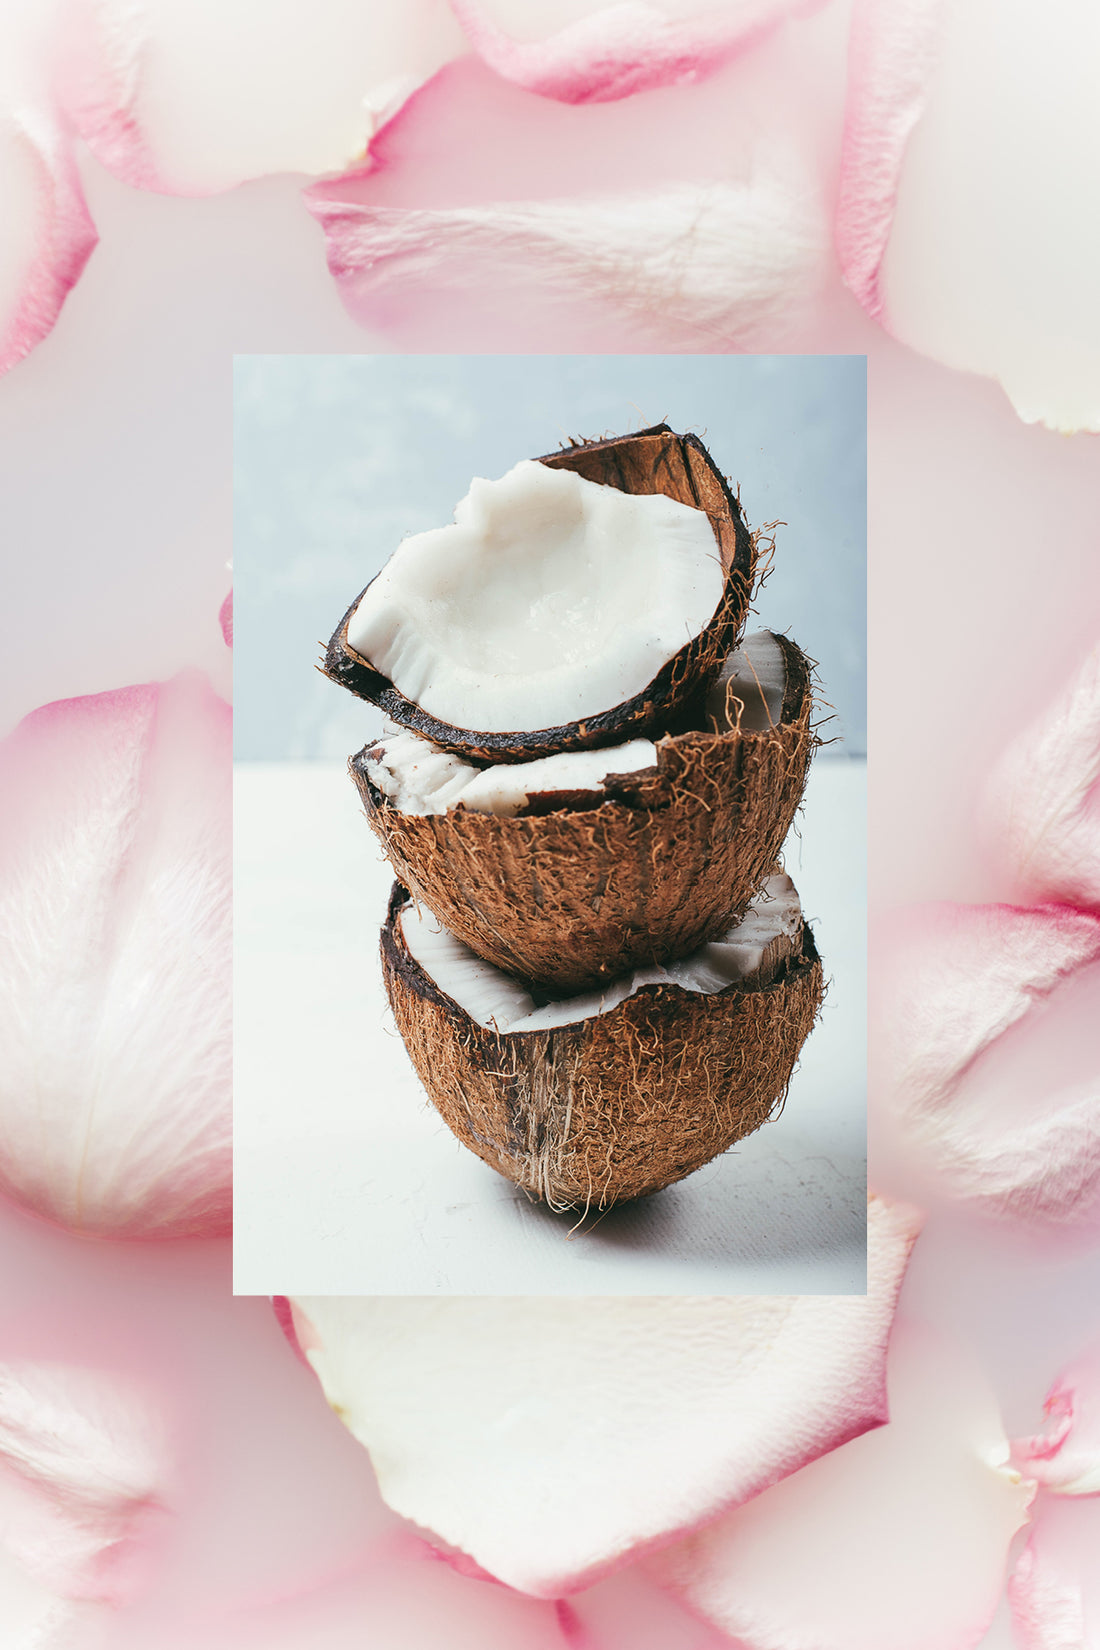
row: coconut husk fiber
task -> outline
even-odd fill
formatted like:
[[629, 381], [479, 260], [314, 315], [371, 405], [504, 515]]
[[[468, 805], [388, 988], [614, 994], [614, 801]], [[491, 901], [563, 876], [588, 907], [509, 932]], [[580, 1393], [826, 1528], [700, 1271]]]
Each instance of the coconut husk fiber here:
[[460, 1141], [496, 1170], [554, 1209], [596, 1209], [657, 1191], [694, 1171], [766, 1122], [782, 1104], [800, 1049], [817, 1016], [823, 992], [822, 969], [808, 927], [782, 948], [772, 948], [767, 983], [739, 982], [711, 995], [672, 985], [646, 986], [604, 1015], [550, 1030], [499, 1034], [478, 1024], [431, 980], [405, 948], [396, 919], [408, 893], [395, 887], [380, 949], [389, 1001], [413, 1064], [434, 1106]]
[[365, 591], [356, 597], [331, 638], [321, 668], [332, 680], [381, 707], [391, 720], [474, 762], [525, 761], [557, 752], [609, 745], [668, 727], [681, 707], [713, 679], [741, 634], [755, 574], [756, 550], [736, 498], [700, 441], [693, 434], [679, 436], [662, 424], [630, 436], [577, 444], [538, 460], [553, 468], [574, 470], [585, 479], [636, 494], [662, 494], [708, 513], [726, 578], [722, 598], [706, 628], [677, 652], [639, 694], [568, 725], [538, 729], [491, 732], [456, 727], [425, 712], [347, 644], [347, 625]]
[[443, 815], [408, 815], [390, 804], [370, 782], [363, 750], [349, 764], [369, 819], [399, 880], [471, 949], [507, 972], [567, 991], [615, 978], [637, 966], [683, 956], [726, 931], [770, 872], [799, 805], [817, 737], [811, 726], [813, 699], [808, 662], [793, 642], [782, 636], [787, 682], [780, 724], [767, 732], [689, 730], [657, 744], [657, 766], [609, 782], [601, 793], [542, 793], [520, 815], [503, 817], [458, 807]]

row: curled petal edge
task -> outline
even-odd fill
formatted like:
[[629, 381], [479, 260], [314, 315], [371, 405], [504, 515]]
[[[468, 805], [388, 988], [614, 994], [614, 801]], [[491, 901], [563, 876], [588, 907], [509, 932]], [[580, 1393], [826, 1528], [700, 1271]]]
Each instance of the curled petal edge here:
[[1100, 646], [1093, 648], [1074, 678], [1049, 708], [1013, 742], [994, 770], [985, 797], [987, 833], [1023, 894], [1030, 899], [1071, 904], [1084, 909], [1100, 910], [1100, 683]]
[[946, 0], [856, 0], [850, 34], [848, 95], [842, 143], [840, 184], [836, 221], [836, 243], [845, 282], [869, 314], [879, 319], [883, 311], [880, 272], [890, 231], [905, 150], [926, 104], [928, 83], [938, 57]]
[[[698, 1527], [886, 1420], [885, 1354], [898, 1291], [921, 1220], [915, 1210], [873, 1199], [869, 1211], [867, 1296], [748, 1297], [734, 1301], [498, 1302], [342, 1302], [326, 1297], [293, 1301], [294, 1338], [318, 1374], [330, 1403], [375, 1460], [381, 1491], [390, 1506], [505, 1585], [541, 1598], [570, 1594]], [[685, 1353], [674, 1343], [711, 1348], [694, 1403], [686, 1392], [678, 1436], [662, 1438], [667, 1464], [659, 1471], [631, 1439], [652, 1432], [645, 1419], [650, 1405], [667, 1420], [667, 1388]], [[640, 1355], [671, 1334], [665, 1369], [638, 1372]], [[583, 1417], [582, 1433], [604, 1437], [601, 1451], [575, 1447], [574, 1411]], [[539, 1484], [539, 1519], [519, 1515]], [[724, 1418], [712, 1426], [704, 1415], [713, 1404]], [[424, 1360], [418, 1349], [429, 1335], [434, 1357]], [[623, 1394], [633, 1380], [639, 1389], [624, 1407]], [[504, 1437], [492, 1415], [510, 1416]]]
[[613, 101], [660, 87], [696, 81], [719, 69], [736, 54], [749, 48], [790, 14], [818, 9], [823, 0], [758, 0], [729, 9], [706, 11], [696, 17], [674, 19], [643, 0], [628, 0], [597, 9], [539, 41], [518, 42], [492, 20], [479, 0], [450, 0], [451, 6], [474, 50], [497, 74], [534, 94], [572, 104]]
[[55, 122], [42, 109], [22, 109], [9, 116], [5, 123], [8, 139], [29, 162], [35, 178], [39, 209], [32, 248], [21, 279], [19, 295], [0, 332], [0, 373], [10, 370], [50, 334], [67, 296], [75, 285], [99, 239], [85, 199], [69, 144]]

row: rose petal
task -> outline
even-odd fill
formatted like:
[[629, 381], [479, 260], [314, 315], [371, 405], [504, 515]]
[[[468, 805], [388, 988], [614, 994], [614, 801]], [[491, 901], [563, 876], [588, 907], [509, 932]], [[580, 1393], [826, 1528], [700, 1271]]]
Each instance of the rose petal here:
[[866, 0], [853, 29], [853, 71], [838, 236], [845, 273], [857, 294], [900, 340], [948, 365], [992, 376], [1003, 385], [1021, 418], [1059, 429], [1100, 429], [1100, 322], [1094, 297], [1100, 280], [1100, 221], [1092, 207], [1100, 190], [1100, 107], [1094, 93], [1100, 66], [1100, 15], [1088, 0], [1060, 0], [1042, 9], [998, 6], [995, 0]]
[[32, 1577], [58, 1596], [118, 1602], [132, 1596], [141, 1578], [143, 1529], [157, 1505], [157, 1493], [164, 1471], [163, 1445], [142, 1397], [99, 1372], [62, 1366], [0, 1365], [0, 1541]]
[[0, 1640], [7, 1650], [96, 1650], [102, 1639], [95, 1631], [103, 1610], [98, 1606], [62, 1600], [42, 1583], [36, 1580], [0, 1545]]
[[655, 1560], [653, 1569], [697, 1610], [750, 1650], [893, 1650], [969, 1650], [986, 1630], [1000, 1595], [1009, 1541], [1025, 1518], [1033, 1490], [1011, 1468], [992, 1390], [968, 1355], [920, 1327], [898, 1323], [892, 1342], [889, 1365], [890, 1423], [815, 1462]]
[[882, 1363], [896, 1296], [918, 1222], [912, 1211], [873, 1201], [869, 1211], [869, 1294], [851, 1297], [428, 1299], [312, 1297], [294, 1302], [297, 1336], [336, 1413], [371, 1451], [386, 1500], [511, 1586], [544, 1597], [575, 1591], [648, 1548], [706, 1521], [883, 1419]]
[[466, 44], [444, 0], [403, 0], [400, 6], [363, 5], [354, 0], [316, 0], [310, 5], [269, 6], [260, 0], [226, 6], [204, 0], [75, 0], [68, 28], [67, 57], [61, 83], [68, 114], [101, 163], [131, 185], [190, 195], [230, 188], [247, 179], [279, 171], [315, 173], [340, 170], [362, 158], [373, 134], [417, 88]]
[[95, 1650], [108, 1635], [112, 1607], [130, 1600], [144, 1585], [155, 1546], [154, 1531], [165, 1464], [163, 1440], [142, 1394], [99, 1372], [67, 1365], [0, 1364], [0, 1639], [7, 1650]]
[[[426, 1542], [411, 1533], [402, 1532], [374, 1544], [368, 1555], [349, 1572], [315, 1589], [287, 1594], [263, 1608], [244, 1609], [200, 1623], [201, 1643], [210, 1650], [346, 1650], [350, 1644], [387, 1650], [532, 1650], [569, 1650], [554, 1604], [523, 1597], [494, 1583], [470, 1580], [460, 1575]], [[193, 1623], [187, 1647], [200, 1640]]]
[[929, 78], [939, 55], [945, 0], [854, 0], [850, 40], [849, 89], [842, 147], [842, 168], [836, 223], [836, 241], [846, 282], [871, 315], [880, 316], [883, 308], [880, 274], [892, 222], [901, 170], [909, 140], [927, 104]]
[[0, 1367], [0, 1461], [5, 1475], [0, 1506], [0, 1524], [6, 1544], [31, 1571], [64, 1595], [119, 1601], [133, 1592], [133, 1578], [126, 1572], [136, 1523], [156, 1505], [156, 1488], [163, 1470], [160, 1445], [150, 1418], [133, 1394], [94, 1372], [57, 1366], [17, 1367]]
[[1088, 1495], [1100, 1493], [1100, 1343], [1096, 1343], [1062, 1373], [1043, 1402], [1047, 1425], [1033, 1437], [1013, 1441], [1013, 1457], [1022, 1472], [1038, 1481], [1045, 1488], [1066, 1495]]
[[557, 7], [550, 18], [532, 16], [530, 6], [520, 10], [475, 0], [451, 0], [452, 7], [473, 47], [495, 72], [532, 92], [573, 104], [613, 100], [665, 85], [697, 81], [753, 42], [769, 27], [800, 8], [795, 0], [741, 0], [733, 5], [697, 8], [688, 17], [642, 0], [623, 0], [617, 4], [591, 6], [556, 29]]
[[1092, 1226], [1100, 1216], [1100, 1073], [1094, 1047], [1096, 973], [1087, 967], [1100, 956], [1100, 921], [1056, 907], [1020, 908], [938, 905], [903, 913], [878, 951], [872, 1011], [873, 1094], [879, 1122], [880, 1183], [905, 1187], [908, 1195], [939, 1194], [1000, 1217], [1039, 1224]]
[[1097, 792], [1100, 779], [1100, 647], [1096, 647], [1060, 698], [1014, 741], [994, 771], [987, 796], [988, 832], [1023, 896], [1032, 901], [1050, 900], [1100, 908], [1100, 811]]
[[0, 221], [5, 225], [0, 244], [0, 373], [10, 369], [48, 335], [98, 239], [86, 204], [68, 143], [46, 105], [20, 100], [0, 114]]
[[107, 1235], [177, 1235], [226, 1231], [230, 1205], [230, 711], [197, 674], [48, 706], [30, 715], [0, 748], [0, 788], [6, 799], [0, 830], [0, 978], [0, 1186], [30, 1207], [66, 1225]]
[[[375, 145], [376, 168], [312, 186], [306, 201], [325, 229], [331, 267], [354, 318], [385, 328], [395, 347], [531, 350], [746, 347], [794, 336], [829, 271], [824, 199], [831, 186], [826, 153], [839, 116], [832, 80], [820, 67], [842, 54], [842, 33], [829, 9], [797, 29], [786, 29], [699, 85], [665, 88], [659, 95], [574, 107], [531, 95], [494, 76], [476, 57], [449, 65], [393, 121]], [[461, 130], [462, 145], [440, 145], [439, 132]]]
[[231, 589], [219, 610], [219, 622], [226, 645], [232, 649], [233, 643], [233, 594]]
[[809, 200], [764, 174], [750, 184], [684, 184], [655, 191], [571, 199], [509, 201], [444, 209], [404, 210], [333, 198], [322, 185], [310, 192], [307, 203], [325, 231], [329, 266], [354, 319], [385, 330], [403, 326], [411, 294], [443, 292], [474, 300], [481, 312], [496, 306], [495, 326], [539, 327], [541, 334], [576, 341], [577, 301], [594, 301], [642, 346], [747, 350], [793, 326], [819, 285], [824, 244]]
[[1064, 1507], [1046, 1504], [1014, 1568], [1008, 1584], [1015, 1644], [1022, 1650], [1092, 1650], [1097, 1643], [1096, 1630], [1100, 1617], [1100, 1588], [1097, 1584], [1096, 1554], [1100, 1547], [1100, 1505]]
[[567, 1645], [573, 1650], [731, 1650], [729, 1638], [698, 1618], [647, 1573], [645, 1565], [637, 1565], [609, 1577], [592, 1588], [558, 1603]]

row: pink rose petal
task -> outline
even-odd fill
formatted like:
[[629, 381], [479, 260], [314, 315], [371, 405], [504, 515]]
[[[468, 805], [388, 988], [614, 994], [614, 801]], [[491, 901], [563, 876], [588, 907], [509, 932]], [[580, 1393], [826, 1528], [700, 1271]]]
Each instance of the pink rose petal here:
[[1048, 1393], [1044, 1403], [1045, 1427], [1034, 1436], [1013, 1441], [1013, 1457], [1020, 1470], [1047, 1489], [1069, 1496], [1100, 1494], [1100, 1343], [1095, 1344], [1065, 1370]]
[[1019, 1650], [1094, 1650], [1100, 1625], [1100, 1586], [1097, 1581], [1096, 1555], [1100, 1548], [1100, 1505], [1067, 1506], [1046, 1505], [1026, 1546], [1015, 1564], [1008, 1586], [1015, 1643]]
[[363, 324], [400, 333], [415, 295], [451, 294], [483, 311], [495, 308], [494, 327], [536, 329], [530, 335], [578, 341], [576, 305], [585, 302], [599, 306], [590, 344], [611, 325], [643, 346], [670, 349], [748, 349], [789, 329], [812, 299], [820, 280], [823, 248], [812, 206], [789, 187], [765, 175], [750, 184], [687, 184], [625, 194], [494, 203], [422, 210], [372, 206], [335, 198], [323, 184], [311, 191], [307, 202], [325, 231], [329, 266], [350, 313]]
[[768, 28], [802, 7], [797, 0], [741, 0], [738, 4], [697, 8], [691, 15], [672, 14], [659, 5], [636, 0], [592, 7], [548, 34], [533, 21], [538, 34], [532, 39], [529, 7], [511, 14], [506, 25], [499, 20], [503, 7], [479, 0], [451, 0], [452, 7], [473, 47], [495, 72], [534, 93], [573, 104], [614, 100], [662, 86], [698, 80], [753, 43]]
[[26, 1569], [60, 1595], [118, 1602], [132, 1595], [142, 1575], [141, 1531], [156, 1506], [165, 1468], [163, 1442], [142, 1397], [96, 1371], [56, 1365], [0, 1365], [0, 1539]]
[[869, 1293], [850, 1297], [430, 1299], [312, 1297], [293, 1302], [298, 1336], [334, 1410], [371, 1453], [388, 1504], [511, 1586], [544, 1598], [572, 1591], [714, 1517], [884, 1419], [883, 1362], [896, 1296], [919, 1222], [912, 1211], [873, 1200], [869, 1210]]
[[0, 373], [9, 370], [48, 335], [98, 239], [85, 201], [69, 144], [46, 105], [20, 100], [0, 112], [0, 218], [4, 225], [0, 256]]
[[61, 85], [69, 116], [102, 164], [132, 185], [190, 196], [230, 188], [247, 179], [282, 171], [314, 173], [340, 170], [362, 159], [374, 132], [392, 116], [413, 90], [466, 47], [445, 0], [402, 0], [402, 5], [363, 5], [354, 0], [316, 0], [310, 5], [269, 6], [262, 0], [237, 0], [229, 7], [212, 0], [72, 0]]
[[[831, 183], [827, 151], [839, 114], [833, 81], [820, 67], [841, 55], [841, 33], [827, 10], [799, 27], [778, 31], [762, 46], [698, 85], [668, 87], [655, 96], [573, 107], [525, 92], [491, 74], [476, 57], [449, 65], [407, 105], [372, 147], [372, 167], [310, 186], [306, 203], [324, 228], [330, 267], [353, 318], [386, 332], [393, 347], [611, 351], [781, 347], [805, 327], [828, 276], [829, 254], [824, 202]], [[462, 131], [462, 145], [440, 145], [440, 131]]]
[[616, 1574], [568, 1600], [557, 1601], [568, 1650], [731, 1650], [729, 1639], [689, 1610], [649, 1575], [641, 1563]]
[[319, 1588], [291, 1592], [261, 1608], [236, 1610], [231, 1617], [202, 1623], [201, 1643], [209, 1650], [349, 1650], [352, 1645], [367, 1650], [570, 1650], [553, 1603], [526, 1598], [490, 1582], [471, 1580], [455, 1572], [427, 1543], [410, 1533], [402, 1532], [374, 1543], [364, 1560]]
[[1034, 909], [937, 905], [901, 914], [880, 949], [872, 1005], [873, 1094], [885, 1183], [905, 1189], [906, 1195], [941, 1195], [1000, 1217], [1049, 1226], [1094, 1226], [1100, 1218], [1100, 1066], [1094, 1045], [1096, 970], [1089, 967], [1100, 955], [1100, 920], [1050, 906]]
[[29, 716], [0, 748], [0, 786], [6, 805], [0, 825], [0, 1073], [0, 1187], [41, 1214], [83, 1231], [130, 1236], [224, 1232], [230, 1219], [230, 711], [203, 679], [194, 673], [173, 680], [49, 705]]
[[881, 315], [880, 270], [890, 232], [901, 170], [909, 139], [926, 106], [928, 80], [939, 51], [945, 0], [855, 0], [851, 25], [848, 104], [843, 137], [841, 182], [836, 221], [836, 239], [845, 281], [872, 316]]
[[163, 1439], [142, 1394], [97, 1371], [72, 1366], [23, 1363], [0, 1365], [0, 1631], [11, 1650], [71, 1650], [98, 1645], [106, 1627], [104, 1606], [128, 1602], [148, 1583], [166, 1463]]
[[226, 645], [232, 649], [233, 643], [233, 594], [231, 590], [224, 600], [219, 612], [219, 622]]
[[845, 274], [859, 297], [899, 340], [950, 366], [988, 375], [1001, 383], [1022, 419], [1062, 430], [1100, 429], [1100, 320], [1094, 296], [1100, 281], [1100, 231], [1094, 205], [1100, 191], [1100, 112], [1094, 90], [1100, 70], [1100, 15], [1089, 0], [1053, 0], [1047, 7], [1003, 6], [989, 0], [865, 0], [853, 26], [852, 66], [838, 237]]
[[919, 1326], [898, 1324], [892, 1340], [889, 1364], [890, 1424], [854, 1439], [654, 1560], [654, 1570], [698, 1611], [732, 1636], [743, 1650], [966, 1650], [979, 1643], [1001, 1595], [1009, 1541], [1025, 1520], [1033, 1490], [1011, 1468], [992, 1390], [970, 1356]]
[[1053, 900], [1091, 908], [1100, 907], [1100, 649], [1094, 648], [1071, 683], [1052, 705], [1015, 740], [998, 765], [991, 780], [987, 800], [988, 832], [1022, 896], [1032, 901]]

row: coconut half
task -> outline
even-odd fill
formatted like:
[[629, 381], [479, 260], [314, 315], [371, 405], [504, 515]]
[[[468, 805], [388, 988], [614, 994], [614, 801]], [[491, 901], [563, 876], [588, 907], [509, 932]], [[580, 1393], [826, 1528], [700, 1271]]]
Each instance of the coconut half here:
[[361, 750], [349, 764], [368, 816], [400, 881], [433, 910], [455, 935], [498, 967], [525, 978], [570, 990], [614, 978], [633, 967], [684, 955], [723, 932], [744, 908], [775, 862], [802, 796], [816, 737], [811, 726], [813, 699], [808, 660], [788, 638], [760, 631], [730, 656], [697, 728], [653, 743], [637, 740], [612, 749], [554, 756], [527, 764], [477, 768], [406, 733]]
[[394, 1016], [418, 1075], [436, 1108], [458, 1138], [486, 1163], [555, 1209], [600, 1207], [654, 1192], [688, 1175], [768, 1120], [784, 1098], [799, 1050], [813, 1025], [823, 993], [821, 964], [789, 877], [775, 872], [741, 921], [731, 925], [721, 941], [668, 968], [643, 970], [592, 996], [550, 1001], [476, 957], [395, 885], [381, 944], [384, 979]]
[[456, 509], [454, 525], [406, 539], [384, 570], [352, 603], [328, 645], [323, 669], [330, 678], [383, 708], [395, 723], [420, 733], [441, 748], [483, 761], [513, 761], [610, 744], [668, 726], [685, 702], [707, 688], [741, 631], [753, 580], [756, 553], [737, 501], [699, 440], [661, 426], [627, 437], [582, 444], [518, 465], [498, 482], [475, 481]]

